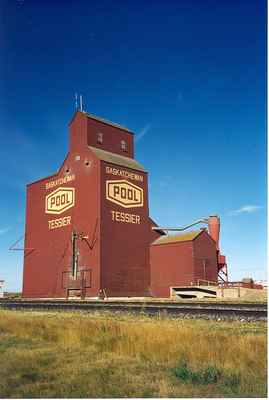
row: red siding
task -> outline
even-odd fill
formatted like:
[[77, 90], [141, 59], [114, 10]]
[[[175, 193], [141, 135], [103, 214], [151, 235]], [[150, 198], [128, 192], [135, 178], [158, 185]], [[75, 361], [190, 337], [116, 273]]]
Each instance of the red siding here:
[[[185, 286], [196, 285], [199, 279], [203, 279], [213, 281], [217, 281], [217, 262], [216, 247], [215, 243], [206, 232], [202, 232], [194, 240], [190, 241], [169, 243], [150, 246], [151, 281], [151, 290], [153, 295], [159, 297], [170, 297], [170, 287], [175, 286]], [[203, 262], [205, 260], [205, 270]]]
[[70, 124], [69, 125], [69, 147], [70, 151], [79, 153], [82, 149], [86, 149], [88, 144], [87, 141], [87, 132], [88, 130], [87, 119], [86, 115], [80, 112], [77, 112], [74, 116]]
[[[127, 157], [132, 158], [134, 157], [133, 140], [133, 134], [121, 129], [108, 125], [102, 123], [94, 119], [88, 118], [88, 126], [87, 141], [89, 146], [97, 147], [98, 148]], [[97, 134], [102, 132], [103, 136], [103, 143], [101, 144], [97, 142]], [[126, 142], [126, 150], [121, 150], [121, 142], [122, 140]]]
[[[147, 174], [140, 171], [136, 171], [125, 167], [118, 166], [119, 169], [130, 172], [134, 172], [138, 175], [143, 177], [143, 183], [128, 179], [124, 179], [143, 189], [144, 193], [144, 203], [143, 207], [129, 208], [125, 208], [106, 199], [105, 190], [107, 180], [117, 180], [120, 178], [106, 173], [106, 166], [113, 167], [113, 164], [103, 162], [101, 172], [101, 206], [102, 210], [101, 219], [102, 220], [101, 231], [102, 242], [101, 249], [101, 258], [102, 288], [105, 288], [107, 295], [112, 296], [143, 296], [149, 293], [150, 279], [149, 254], [149, 238], [148, 209]], [[112, 212], [118, 212], [132, 214], [140, 218], [140, 223], [129, 223], [112, 220]]]
[[201, 233], [194, 241], [194, 280], [197, 285], [199, 279], [213, 281], [217, 281], [218, 272], [217, 271], [217, 259], [216, 244], [206, 232]]
[[[80, 151], [80, 160], [76, 161], [73, 153], [69, 154], [58, 174], [29, 185], [27, 189], [27, 198], [25, 248], [34, 248], [33, 252], [25, 251], [24, 263], [23, 297], [63, 297], [65, 292], [62, 288], [62, 272], [70, 268], [72, 251], [71, 246], [71, 233], [73, 228], [78, 232], [83, 232], [91, 239], [94, 233], [94, 227], [97, 222], [97, 236], [99, 236], [100, 226], [99, 193], [98, 187], [99, 171], [99, 163], [89, 151], [84, 152]], [[92, 288], [87, 290], [87, 295], [97, 295], [99, 287], [99, 252], [100, 241], [99, 237], [91, 251], [85, 241], [79, 241], [79, 265], [92, 269]], [[75, 187], [75, 206], [59, 215], [45, 214], [45, 197], [59, 187]], [[75, 180], [57, 186], [46, 190], [46, 183], [56, 180], [65, 176], [65, 171], [67, 164], [69, 169], [69, 175], [75, 175]], [[48, 221], [68, 216], [71, 217], [71, 224], [60, 228], [49, 229]], [[85, 158], [90, 162], [90, 166], [85, 166]]]
[[170, 297], [170, 286], [176, 286], [189, 285], [193, 278], [193, 244], [190, 240], [189, 242], [173, 243], [158, 245], [154, 245], [150, 246], [151, 281], [151, 291], [153, 296], [162, 297]]
[[[70, 124], [70, 149], [74, 152], [78, 152], [82, 149], [91, 146], [127, 157], [132, 158], [134, 157], [134, 143], [133, 145], [134, 136], [132, 133], [114, 126], [105, 123], [92, 118], [87, 114], [78, 111], [73, 118]], [[98, 133], [102, 133], [103, 141], [102, 143], [98, 143], [97, 138]], [[126, 150], [121, 149], [121, 142], [122, 140], [126, 142]]]

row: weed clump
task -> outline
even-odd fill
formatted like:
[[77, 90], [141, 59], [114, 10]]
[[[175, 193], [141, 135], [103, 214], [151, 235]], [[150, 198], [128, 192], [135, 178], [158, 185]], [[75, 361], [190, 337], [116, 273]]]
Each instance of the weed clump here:
[[185, 360], [180, 362], [178, 366], [172, 369], [174, 376], [178, 378], [184, 382], [189, 383], [203, 384], [205, 385], [210, 384], [217, 383], [221, 375], [220, 370], [213, 365], [210, 365], [205, 368], [193, 371], [188, 365]]
[[238, 373], [229, 371], [228, 372], [222, 371], [214, 365], [208, 365], [207, 367], [196, 370], [192, 370], [188, 365], [188, 363], [183, 359], [176, 367], [172, 368], [173, 375], [185, 383], [192, 383], [202, 385], [207, 385], [215, 383], [221, 383], [224, 385], [235, 387], [239, 386], [241, 382], [240, 376]]

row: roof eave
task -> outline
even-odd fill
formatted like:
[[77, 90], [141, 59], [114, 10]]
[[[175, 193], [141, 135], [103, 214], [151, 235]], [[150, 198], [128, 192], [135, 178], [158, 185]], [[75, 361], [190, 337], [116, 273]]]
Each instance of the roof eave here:
[[71, 124], [75, 118], [75, 117], [79, 112], [87, 117], [103, 123], [110, 126], [123, 130], [133, 135], [134, 135], [134, 132], [133, 132], [126, 127], [110, 121], [101, 117], [99, 117], [84, 111], [77, 110], [74, 114], [70, 121], [68, 125], [72, 125]]
[[[93, 146], [88, 146], [89, 150], [94, 153], [95, 157], [101, 161], [106, 162], [107, 162], [116, 166], [122, 166], [130, 169], [135, 171], [139, 171], [144, 173], [147, 174], [147, 172], [142, 164], [132, 158], [127, 157], [114, 153], [103, 150]], [[127, 164], [131, 164], [133, 163], [137, 164], [132, 166]], [[103, 157], [102, 156], [103, 153], [103, 156], [107, 156], [107, 158]], [[112, 156], [112, 160], [108, 158]], [[122, 161], [123, 163], [121, 164], [118, 162]], [[98, 152], [100, 152], [99, 156]]]

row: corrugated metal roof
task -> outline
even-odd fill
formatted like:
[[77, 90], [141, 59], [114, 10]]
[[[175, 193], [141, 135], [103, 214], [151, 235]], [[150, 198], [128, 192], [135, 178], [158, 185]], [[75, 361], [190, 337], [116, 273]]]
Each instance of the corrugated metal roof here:
[[182, 242], [187, 241], [191, 241], [195, 239], [202, 231], [203, 230], [198, 230], [200, 231], [193, 231], [181, 234], [168, 236], [163, 236], [159, 238], [152, 243], [154, 245], [166, 244], [171, 243]]
[[112, 126], [126, 131], [132, 134], [134, 133], [129, 130], [129, 129], [123, 126], [118, 124], [105, 119], [100, 117], [98, 117], [94, 115], [87, 112], [84, 113], [88, 116], [86, 117], [88, 117], [104, 123]]
[[126, 131], [131, 134], [135, 134], [133, 132], [128, 129], [128, 128], [116, 123], [112, 122], [108, 120], [83, 111], [77, 110], [74, 114], [69, 123], [69, 125], [72, 123], [75, 117], [79, 112], [87, 117], [101, 122]]
[[138, 162], [132, 158], [126, 157], [97, 148], [91, 146], [87, 146], [91, 149], [98, 159], [117, 165], [124, 166], [132, 169], [141, 171], [146, 172], [145, 168]]

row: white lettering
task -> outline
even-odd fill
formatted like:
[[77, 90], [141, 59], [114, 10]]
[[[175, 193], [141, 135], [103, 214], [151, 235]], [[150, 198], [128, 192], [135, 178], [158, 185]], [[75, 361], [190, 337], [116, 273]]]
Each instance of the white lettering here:
[[106, 172], [107, 174], [111, 174], [113, 175], [122, 177], [131, 179], [132, 180], [143, 182], [143, 177], [144, 176], [140, 175], [124, 170], [120, 170], [116, 168], [114, 168], [107, 166], [106, 168]]

